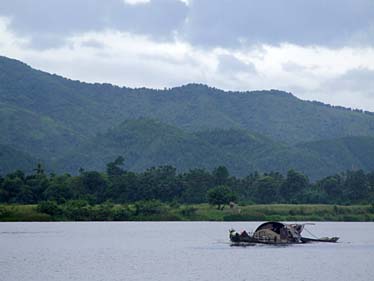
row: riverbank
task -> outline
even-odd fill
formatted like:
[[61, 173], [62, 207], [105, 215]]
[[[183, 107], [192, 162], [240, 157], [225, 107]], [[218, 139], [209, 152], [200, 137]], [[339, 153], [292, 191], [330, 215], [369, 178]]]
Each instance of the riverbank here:
[[4, 204], [0, 206], [0, 221], [374, 221], [374, 205], [353, 205], [349, 206], [329, 205], [274, 204], [268, 205], [251, 205], [227, 207], [223, 210], [219, 210], [207, 204], [182, 205], [174, 204], [169, 205], [157, 202], [144, 202], [126, 205], [122, 205], [106, 203], [97, 205], [91, 205], [74, 202], [58, 205], [52, 203], [35, 205]]

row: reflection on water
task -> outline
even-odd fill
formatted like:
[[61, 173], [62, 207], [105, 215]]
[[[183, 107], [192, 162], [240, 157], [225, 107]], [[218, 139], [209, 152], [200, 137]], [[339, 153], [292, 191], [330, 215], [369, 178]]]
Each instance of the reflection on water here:
[[233, 228], [239, 230], [254, 230], [259, 223], [229, 222], [169, 222], [165, 223], [147, 222], [135, 222], [71, 223], [61, 222], [59, 223], [0, 223], [0, 280], [9, 281], [38, 280], [161, 280], [165, 281], [204, 280], [352, 280], [374, 280], [374, 223], [318, 223], [307, 228], [317, 236], [340, 236], [339, 243], [316, 243], [284, 246], [258, 245], [247, 247], [232, 247], [228, 239], [228, 229]]
[[49, 231], [2, 231], [1, 233], [0, 231], [0, 235], [5, 234], [10, 234], [14, 235], [19, 234], [35, 234], [52, 233], [57, 233], [59, 232]]

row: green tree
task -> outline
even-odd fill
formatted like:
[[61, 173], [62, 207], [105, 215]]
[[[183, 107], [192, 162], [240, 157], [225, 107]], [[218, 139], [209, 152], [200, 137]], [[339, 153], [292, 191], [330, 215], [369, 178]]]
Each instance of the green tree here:
[[133, 172], [125, 171], [119, 176], [109, 177], [109, 186], [106, 193], [106, 198], [118, 203], [124, 203], [134, 201], [136, 201], [132, 199], [137, 198], [137, 194], [133, 194], [137, 192], [138, 180], [138, 175]]
[[367, 175], [369, 186], [369, 201], [372, 205], [373, 207], [374, 205], [374, 171], [367, 174]]
[[344, 187], [346, 198], [351, 202], [357, 203], [359, 202], [363, 202], [368, 200], [369, 190], [369, 182], [363, 170], [360, 170], [356, 171], [348, 171], [346, 174], [345, 187]]
[[8, 176], [4, 179], [3, 186], [3, 191], [1, 195], [3, 197], [1, 198], [3, 202], [12, 203], [16, 202], [16, 197], [24, 185], [23, 180], [17, 176], [18, 177]]
[[98, 172], [94, 171], [90, 171], [88, 172], [84, 172], [81, 176], [84, 193], [85, 194], [93, 196], [95, 201], [98, 203], [105, 201], [104, 195], [106, 191], [108, 184], [107, 180], [106, 179], [103, 175]]
[[124, 170], [120, 167], [124, 165], [124, 159], [121, 155], [114, 160], [114, 161], [107, 164], [106, 171], [109, 177], [110, 176], [119, 176], [123, 174], [124, 172]]
[[164, 202], [171, 201], [175, 198], [181, 195], [182, 191], [183, 191], [182, 186], [177, 180], [176, 173], [176, 168], [169, 165], [154, 167], [148, 169], [143, 173], [138, 176], [138, 184], [135, 191], [137, 195], [135, 199], [136, 201], [141, 200], [149, 200], [153, 199], [160, 200]]
[[341, 199], [343, 190], [342, 181], [341, 177], [338, 175], [334, 175], [336, 176], [330, 176], [323, 179], [317, 182], [317, 186], [321, 189], [320, 192], [323, 192], [327, 194], [328, 200], [330, 203], [336, 202]]
[[227, 183], [229, 177], [229, 173], [227, 168], [224, 166], [219, 166], [213, 170], [213, 175], [215, 180], [215, 184], [218, 185], [223, 185]]
[[181, 181], [183, 186], [183, 191], [181, 195], [181, 201], [187, 203], [201, 203], [206, 202], [207, 198], [206, 196], [209, 189], [215, 186], [213, 176], [209, 172], [204, 169], [193, 169], [188, 172], [180, 176]]
[[37, 211], [48, 214], [52, 216], [59, 215], [63, 212], [62, 211], [57, 203], [53, 201], [43, 201], [39, 203], [37, 207]]
[[280, 191], [280, 193], [285, 201], [293, 203], [297, 203], [302, 201], [302, 195], [307, 189], [309, 185], [309, 183], [308, 178], [304, 175], [291, 169], [291, 170], [288, 171], [287, 176], [285, 181], [282, 185]]
[[151, 215], [160, 214], [164, 211], [164, 205], [158, 200], [153, 200], [146, 200], [138, 201], [134, 204], [135, 210], [135, 215], [140, 216], [147, 216]]
[[207, 193], [207, 197], [209, 204], [214, 205], [216, 205], [218, 210], [223, 210], [225, 204], [236, 201], [236, 196], [234, 192], [227, 186], [223, 185], [221, 185], [210, 189], [209, 189]]
[[266, 204], [275, 202], [278, 198], [277, 193], [278, 195], [279, 184], [273, 177], [269, 176], [263, 176], [254, 183], [255, 193], [256, 202]]
[[67, 200], [73, 199], [72, 198], [72, 192], [69, 187], [70, 186], [65, 185], [65, 184], [51, 183], [45, 191], [44, 190], [43, 197], [47, 200], [53, 200], [59, 203], [63, 203]]
[[25, 180], [25, 184], [29, 186], [30, 186], [33, 195], [34, 201], [33, 203], [40, 202], [38, 201], [44, 200], [43, 196], [43, 192], [47, 189], [50, 183], [49, 179], [47, 175], [43, 173], [44, 174], [35, 174], [27, 176]]
[[34, 203], [34, 196], [32, 190], [29, 186], [25, 185], [23, 185], [18, 193], [15, 198], [15, 202], [23, 204], [29, 204]]

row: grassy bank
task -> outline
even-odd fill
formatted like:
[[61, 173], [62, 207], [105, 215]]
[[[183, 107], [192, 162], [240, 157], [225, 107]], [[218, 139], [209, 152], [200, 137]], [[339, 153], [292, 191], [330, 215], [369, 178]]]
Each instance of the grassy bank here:
[[326, 205], [296, 205], [286, 204], [256, 205], [236, 206], [232, 208], [227, 207], [223, 210], [219, 210], [207, 204], [189, 205], [170, 205], [159, 203], [150, 204], [146, 203], [125, 205], [106, 204], [96, 205], [85, 205], [69, 204], [49, 206], [42, 208], [37, 205], [0, 205], [0, 221], [115, 221], [226, 221], [266, 221], [270, 220], [281, 221], [374, 221], [374, 205], [354, 205], [348, 206]]
[[50, 221], [54, 219], [49, 215], [44, 213], [42, 213], [37, 211], [37, 205], [21, 205], [17, 204], [5, 205], [0, 204], [0, 221]]

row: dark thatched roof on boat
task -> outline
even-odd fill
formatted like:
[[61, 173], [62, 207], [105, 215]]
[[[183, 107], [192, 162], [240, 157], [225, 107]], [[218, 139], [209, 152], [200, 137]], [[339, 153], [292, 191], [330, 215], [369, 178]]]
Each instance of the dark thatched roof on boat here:
[[285, 226], [285, 224], [278, 222], [266, 222], [257, 227], [258, 228], [254, 231], [256, 232], [260, 230], [266, 229], [270, 229], [271, 230], [278, 234], [280, 233], [280, 229], [284, 228]]

